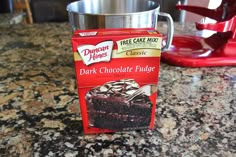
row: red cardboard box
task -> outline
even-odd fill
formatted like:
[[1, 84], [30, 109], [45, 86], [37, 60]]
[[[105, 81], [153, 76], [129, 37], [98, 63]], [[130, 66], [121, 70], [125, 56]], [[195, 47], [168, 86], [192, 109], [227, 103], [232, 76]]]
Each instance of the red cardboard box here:
[[[82, 117], [84, 133], [98, 133], [144, 129], [152, 129], [154, 126], [155, 113], [157, 94], [157, 88], [159, 69], [160, 64], [161, 44], [162, 37], [159, 33], [152, 29], [99, 29], [97, 30], [79, 30], [75, 31], [72, 37], [72, 46], [74, 57], [74, 61], [80, 106]], [[142, 87], [146, 89], [141, 93], [133, 95]]]

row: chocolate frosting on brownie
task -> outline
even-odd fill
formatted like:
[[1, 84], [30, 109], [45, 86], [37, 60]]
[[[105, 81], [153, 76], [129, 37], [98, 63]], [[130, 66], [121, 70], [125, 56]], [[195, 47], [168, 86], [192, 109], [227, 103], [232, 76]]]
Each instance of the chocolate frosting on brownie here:
[[[132, 79], [123, 79], [121, 80], [108, 82], [101, 86], [98, 86], [90, 90], [86, 95], [87, 107], [90, 124], [92, 126], [111, 129], [116, 130], [125, 130], [126, 128], [130, 128], [135, 127], [135, 128], [148, 126], [150, 121], [150, 116], [151, 112], [152, 104], [148, 96], [141, 94], [137, 96], [133, 99], [131, 101], [127, 101], [127, 98], [140, 88], [136, 81]], [[106, 122], [110, 120], [110, 123]]]
[[124, 100], [134, 93], [136, 91], [139, 89], [139, 86], [135, 80], [131, 79], [123, 79], [121, 80], [108, 82], [105, 84], [101, 86], [96, 87], [89, 91], [86, 96], [87, 97], [95, 96], [99, 96], [101, 98], [116, 98], [120, 100]]

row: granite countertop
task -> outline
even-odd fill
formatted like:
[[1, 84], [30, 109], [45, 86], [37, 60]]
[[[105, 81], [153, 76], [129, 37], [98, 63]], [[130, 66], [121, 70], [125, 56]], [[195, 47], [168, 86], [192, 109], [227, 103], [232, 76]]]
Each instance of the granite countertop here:
[[10, 25], [22, 23], [23, 19], [24, 19], [25, 13], [1, 13], [0, 16], [0, 24], [1, 28], [3, 26], [8, 26]]
[[[0, 27], [0, 141], [0, 157], [54, 157], [63, 156], [67, 157], [84, 156], [128, 156], [132, 157], [167, 156], [171, 156], [176, 157], [181, 156], [188, 157], [197, 156], [212, 157], [216, 156], [223, 157], [232, 157], [236, 155], [236, 67], [187, 68], [172, 66], [161, 62], [161, 68], [158, 87], [159, 94], [157, 103], [155, 129], [151, 130], [134, 131], [93, 135], [84, 135], [82, 130], [81, 115], [79, 110], [75, 76], [70, 39], [71, 34], [70, 29], [67, 23], [51, 24], [16, 25], [12, 25], [8, 27]], [[175, 33], [193, 33], [194, 25], [185, 24], [185, 26], [176, 25]]]

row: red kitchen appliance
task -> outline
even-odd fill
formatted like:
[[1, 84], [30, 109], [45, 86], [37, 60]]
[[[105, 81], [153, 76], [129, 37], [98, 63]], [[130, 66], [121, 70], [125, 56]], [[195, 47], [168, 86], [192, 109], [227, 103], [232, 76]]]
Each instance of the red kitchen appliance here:
[[185, 35], [181, 36], [174, 36], [172, 44], [170, 49], [163, 51], [162, 56], [162, 60], [165, 62], [173, 65], [189, 67], [199, 67], [222, 66], [236, 66], [236, 0], [222, 0], [221, 4], [218, 8], [214, 9], [210, 9], [202, 7], [186, 5], [176, 5], [176, 9], [189, 11], [212, 19], [216, 20], [216, 23], [196, 23], [196, 28], [199, 30], [211, 30], [216, 32], [216, 33], [207, 38], [196, 36]]

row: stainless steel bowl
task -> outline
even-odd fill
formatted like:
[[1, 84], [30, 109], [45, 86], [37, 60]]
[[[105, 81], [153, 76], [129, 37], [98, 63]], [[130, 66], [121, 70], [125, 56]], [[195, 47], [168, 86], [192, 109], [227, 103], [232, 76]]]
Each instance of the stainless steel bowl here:
[[87, 29], [110, 28], [157, 28], [158, 15], [166, 17], [168, 23], [167, 36], [167, 42], [165, 48], [169, 48], [172, 41], [174, 28], [173, 24], [173, 20], [169, 14], [160, 12], [160, 6], [158, 2], [154, 0], [83, 0], [79, 1], [73, 2], [67, 6], [67, 10], [69, 15], [69, 21], [73, 32], [77, 29]]

